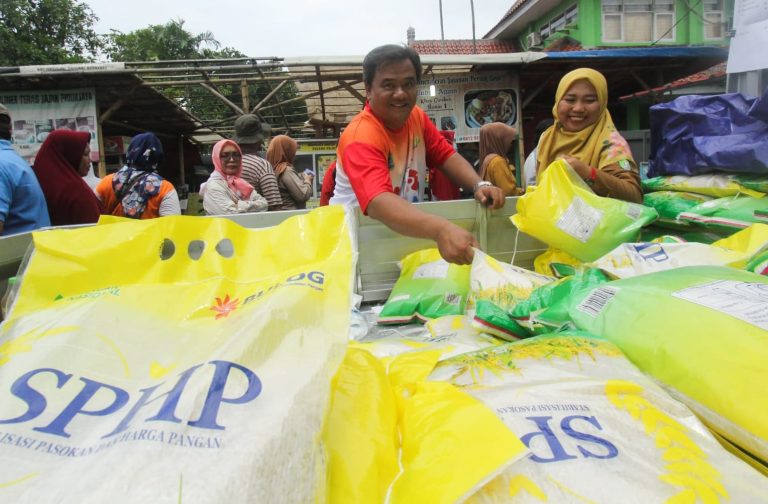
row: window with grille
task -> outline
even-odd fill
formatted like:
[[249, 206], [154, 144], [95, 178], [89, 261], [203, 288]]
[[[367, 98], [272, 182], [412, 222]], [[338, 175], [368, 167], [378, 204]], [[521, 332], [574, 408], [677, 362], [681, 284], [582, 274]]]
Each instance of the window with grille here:
[[550, 31], [554, 32], [558, 31], [564, 28], [566, 24], [565, 18], [566, 17], [562, 14], [552, 19], [550, 23]]
[[674, 41], [674, 0], [602, 0], [602, 25], [604, 42], [628, 42], [633, 43], [663, 41]]
[[578, 18], [578, 5], [574, 4], [567, 9], [564, 14], [566, 23], [567, 25], [571, 25], [575, 24]]
[[704, 32], [704, 39], [723, 39], [723, 25], [724, 19], [723, 4], [723, 0], [704, 0], [703, 16]]
[[567, 25], [571, 25], [576, 23], [578, 16], [578, 7], [576, 3], [566, 9], [563, 13], [557, 16], [541, 26], [539, 32], [543, 40], [560, 30], [563, 30]]

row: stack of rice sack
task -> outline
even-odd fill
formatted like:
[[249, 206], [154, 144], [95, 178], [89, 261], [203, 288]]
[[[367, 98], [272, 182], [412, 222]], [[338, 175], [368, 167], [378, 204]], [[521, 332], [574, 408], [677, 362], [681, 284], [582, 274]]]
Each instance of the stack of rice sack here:
[[699, 266], [668, 269], [612, 281], [599, 270], [588, 270], [535, 291], [527, 302], [518, 304], [510, 315], [540, 332], [574, 327], [604, 338], [616, 344], [636, 366], [659, 381], [676, 397], [687, 404], [713, 430], [748, 459], [765, 470], [768, 457], [768, 422], [763, 413], [768, 407], [768, 398], [763, 390], [768, 374], [768, 280], [765, 276], [722, 266]]
[[[434, 287], [444, 276], [423, 287], [428, 296], [444, 299], [446, 292], [468, 298], [469, 313], [429, 319], [419, 336], [390, 332], [352, 345], [337, 376], [324, 441], [329, 453], [329, 502], [613, 502], [631, 495], [635, 502], [768, 502], [768, 480], [762, 474], [768, 424], [759, 413], [768, 406], [760, 388], [766, 379], [766, 326], [767, 300], [761, 300], [761, 289], [768, 289], [766, 278], [729, 268], [694, 269], [679, 268], [652, 273], [633, 273], [628, 280], [611, 281], [614, 275], [596, 268], [578, 269], [573, 276], [558, 280], [504, 264], [477, 250], [467, 283], [445, 284], [443, 295]], [[665, 281], [659, 274], [692, 270], [678, 282]], [[722, 443], [749, 460], [753, 467], [727, 452]], [[527, 338], [509, 343], [475, 331], [486, 331], [506, 339]], [[410, 291], [415, 307], [422, 303], [417, 288]], [[402, 283], [411, 278], [421, 263], [400, 278]], [[610, 320], [599, 321], [600, 309], [610, 313]], [[483, 320], [483, 305], [496, 318]], [[736, 253], [723, 252], [729, 261], [740, 260]], [[585, 322], [582, 310], [595, 317], [592, 323]], [[723, 345], [729, 345], [728, 357], [720, 358]], [[424, 253], [421, 258], [434, 259], [434, 252]], [[721, 305], [739, 297], [733, 307]], [[688, 319], [697, 321], [689, 330]]]
[[[559, 216], [550, 217], [546, 233], [587, 260], [574, 258], [569, 271], [560, 279], [508, 265], [477, 251], [471, 268], [464, 266], [462, 280], [443, 293], [424, 288], [435, 299], [466, 299], [466, 317], [453, 319], [454, 328], [473, 329], [508, 341], [531, 337], [515, 345], [488, 344], [487, 348], [463, 355], [471, 346], [444, 348], [427, 340], [421, 348], [402, 348], [413, 362], [438, 364], [430, 379], [456, 385], [489, 408], [522, 440], [531, 453], [525, 460], [496, 453], [492, 469], [480, 483], [465, 482], [459, 495], [482, 502], [502, 501], [502, 495], [563, 501], [578, 498], [605, 501], [629, 485], [643, 502], [669, 498], [684, 501], [764, 500], [763, 481], [743, 464], [734, 463], [713, 440], [712, 435], [760, 471], [768, 472], [768, 423], [761, 414], [768, 406], [762, 387], [768, 377], [768, 279], [755, 274], [768, 270], [768, 224], [755, 224], [711, 245], [663, 239], [653, 243], [620, 241], [611, 248], [590, 239], [573, 248], [558, 231]], [[415, 450], [411, 464], [428, 464], [427, 454], [445, 442], [424, 431], [423, 415], [434, 420], [433, 414], [420, 409], [413, 426], [404, 412], [397, 413], [403, 452]], [[585, 395], [594, 399], [595, 389], [604, 391], [598, 404], [573, 403], [579, 379], [549, 362], [562, 355], [575, 357], [574, 368], [589, 375]], [[574, 347], [597, 348], [620, 361], [624, 354], [641, 372], [625, 361], [615, 369], [590, 375], [585, 368], [599, 359], [593, 351], [571, 353]], [[532, 348], [549, 364], [528, 374], [508, 350]], [[424, 406], [439, 392], [424, 384], [407, 387], [408, 404]], [[538, 380], [563, 398], [544, 404], [535, 403], [542, 393], [531, 384]], [[602, 436], [621, 431], [620, 440], [632, 439], [632, 450]], [[655, 456], [669, 472], [649, 477]], [[629, 484], [621, 475], [636, 470], [642, 477]], [[398, 377], [428, 376], [423, 367], [419, 373], [397, 372]], [[602, 482], [600, 488], [585, 483], [592, 473]], [[656, 388], [642, 373], [650, 374], [666, 391]], [[611, 412], [611, 408], [625, 411], [626, 417], [618, 420]], [[475, 338], [472, 345], [477, 349], [489, 341]], [[409, 464], [403, 464], [399, 477], [409, 474]], [[397, 303], [404, 295], [395, 288], [392, 293]], [[637, 434], [623, 421], [636, 421]], [[672, 400], [668, 394], [685, 403], [689, 410]], [[392, 370], [392, 353], [384, 367]], [[417, 486], [418, 477], [411, 477], [408, 484]], [[725, 472], [735, 479], [725, 485]], [[567, 383], [561, 391], [551, 384]], [[419, 350], [429, 357], [415, 358]], [[713, 431], [701, 428], [700, 419]], [[552, 256], [566, 253], [553, 249]], [[423, 274], [412, 280], [425, 281]]]
[[714, 174], [689, 176], [677, 175], [655, 177], [643, 181], [644, 197], [644, 204], [656, 210], [659, 214], [658, 226], [674, 229], [679, 233], [706, 230], [725, 236], [756, 223], [768, 223], [768, 198], [764, 197], [768, 188], [768, 173], [762, 181], [750, 176], [754, 183], [738, 175]]
[[329, 502], [620, 502], [631, 496], [632, 502], [768, 502], [768, 479], [726, 451], [685, 405], [677, 401], [631, 364], [614, 344], [580, 331], [566, 331], [443, 358], [439, 351], [409, 350], [383, 361], [361, 348], [351, 348], [335, 379], [329, 417], [323, 439], [329, 454]]
[[768, 198], [764, 197], [768, 190], [768, 94], [758, 98], [748, 98], [736, 93], [716, 96], [686, 96], [651, 108], [651, 153], [649, 161], [649, 179], [643, 181], [645, 195], [644, 204], [658, 210], [660, 218], [658, 225], [675, 229], [682, 233], [704, 229], [724, 236], [755, 223], [768, 223]]
[[761, 274], [768, 274], [768, 224], [753, 224], [748, 228], [737, 232], [732, 235], [709, 244], [685, 241], [669, 236], [649, 242], [631, 243], [623, 244], [599, 259], [584, 266], [598, 268], [614, 279], [623, 278], [686, 266], [729, 266]]

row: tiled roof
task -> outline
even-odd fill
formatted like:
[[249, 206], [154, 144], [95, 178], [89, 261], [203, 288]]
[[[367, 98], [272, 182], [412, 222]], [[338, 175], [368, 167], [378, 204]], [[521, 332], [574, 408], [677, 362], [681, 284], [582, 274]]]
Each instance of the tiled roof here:
[[682, 88], [695, 84], [719, 78], [725, 77], [727, 62], [721, 62], [707, 69], [679, 79], [649, 90], [644, 90], [633, 94], [620, 97], [622, 101], [632, 98], [661, 93], [668, 90]]
[[493, 40], [477, 39], [474, 45], [472, 40], [452, 40], [416, 40], [408, 44], [420, 54], [475, 54], [474, 48], [476, 47], [476, 54], [491, 54], [516, 52], [515, 47], [507, 41]]
[[565, 36], [558, 38], [551, 42], [544, 48], [544, 52], [559, 52], [576, 51], [580, 51], [584, 49], [579, 40], [577, 40], [569, 36]]

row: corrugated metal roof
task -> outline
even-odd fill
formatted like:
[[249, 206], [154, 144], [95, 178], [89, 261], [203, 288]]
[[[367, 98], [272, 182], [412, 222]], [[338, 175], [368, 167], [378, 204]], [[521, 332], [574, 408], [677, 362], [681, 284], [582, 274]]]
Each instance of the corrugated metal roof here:
[[678, 46], [674, 47], [638, 47], [616, 48], [606, 48], [590, 50], [570, 51], [556, 51], [546, 52], [549, 59], [578, 59], [603, 58], [616, 59], [620, 58], [627, 59], [650, 58], [684, 58], [697, 57], [701, 58], [716, 57], [724, 59], [728, 58], [728, 49], [720, 47], [700, 46]]

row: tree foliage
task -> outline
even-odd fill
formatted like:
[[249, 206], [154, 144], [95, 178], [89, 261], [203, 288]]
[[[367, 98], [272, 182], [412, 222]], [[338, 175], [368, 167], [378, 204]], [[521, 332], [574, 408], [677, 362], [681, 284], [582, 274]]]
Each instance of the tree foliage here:
[[120, 62], [162, 60], [175, 60], [204, 58], [208, 54], [216, 54], [211, 48], [218, 49], [220, 44], [210, 31], [197, 34], [192, 34], [184, 28], [185, 21], [177, 18], [162, 25], [151, 25], [145, 28], [126, 33], [114, 30], [107, 37], [106, 53], [111, 60]]
[[102, 41], [93, 28], [94, 24], [98, 19], [87, 4], [73, 0], [0, 0], [0, 66], [12, 66], [42, 64], [56, 64], [93, 61], [99, 51]]

